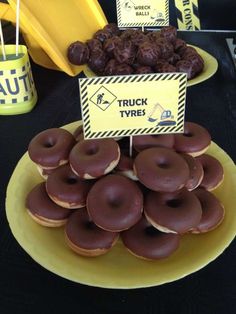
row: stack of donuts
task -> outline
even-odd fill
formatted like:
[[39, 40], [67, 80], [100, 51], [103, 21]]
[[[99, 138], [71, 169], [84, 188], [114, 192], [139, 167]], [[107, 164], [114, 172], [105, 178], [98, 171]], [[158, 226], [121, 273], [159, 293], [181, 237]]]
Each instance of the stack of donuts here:
[[143, 32], [138, 29], [128, 29], [121, 32], [115, 23], [107, 24], [103, 29], [97, 31], [92, 38], [84, 42], [78, 41], [71, 43], [67, 50], [68, 59], [72, 64], [79, 65], [87, 64], [92, 71], [99, 76], [106, 75], [117, 75], [140, 74], [172, 72], [182, 72], [187, 73], [187, 78], [192, 79], [202, 72], [204, 67], [204, 62], [202, 58], [194, 48], [187, 46], [185, 41], [177, 37], [177, 32], [176, 28], [172, 26], [164, 27], [159, 31], [147, 31]]
[[135, 256], [149, 260], [153, 260], [169, 257], [179, 246], [182, 235], [189, 233], [204, 233], [215, 229], [222, 221], [224, 217], [224, 207], [216, 197], [211, 192], [222, 183], [224, 175], [223, 167], [217, 159], [205, 153], [211, 142], [211, 136], [206, 129], [196, 123], [186, 122], [184, 134], [151, 135], [133, 136], [133, 155], [129, 156], [129, 139], [125, 138], [118, 140], [110, 139], [83, 140], [83, 127], [79, 126], [73, 134], [63, 129], [56, 128], [45, 130], [34, 137], [31, 141], [28, 148], [29, 157], [36, 165], [40, 174], [45, 180], [33, 188], [29, 193], [26, 200], [26, 207], [29, 214], [37, 223], [49, 227], [56, 227], [65, 226], [65, 234], [66, 242], [73, 251], [84, 256], [96, 256], [106, 253], [114, 246], [119, 236], [128, 250]]

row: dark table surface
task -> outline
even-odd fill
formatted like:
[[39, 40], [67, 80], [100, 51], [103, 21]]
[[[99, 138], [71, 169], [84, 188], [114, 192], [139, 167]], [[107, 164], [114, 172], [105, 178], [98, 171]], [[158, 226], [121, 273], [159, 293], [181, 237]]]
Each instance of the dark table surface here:
[[[68, 281], [46, 270], [35, 262], [20, 246], [14, 238], [8, 225], [5, 212], [5, 195], [8, 182], [17, 162], [27, 149], [30, 139], [39, 132], [47, 128], [58, 127], [77, 120], [81, 118], [77, 77], [70, 77], [62, 73], [48, 70], [32, 63], [33, 74], [39, 97], [37, 105], [33, 111], [27, 114], [15, 116], [0, 116], [0, 205], [0, 313], [6, 314], [19, 313], [97, 313], [156, 313], [161, 314], [172, 313], [211, 314], [236, 313], [236, 244], [234, 240], [221, 256], [201, 270], [175, 282], [151, 288], [131, 290], [112, 290], [86, 286]], [[214, 141], [219, 145], [236, 161], [236, 72], [224, 38], [233, 34], [221, 33], [180, 33], [183, 38], [207, 51], [217, 58], [219, 65], [217, 73], [211, 79], [187, 89], [186, 120], [199, 123], [206, 127], [210, 132]]]

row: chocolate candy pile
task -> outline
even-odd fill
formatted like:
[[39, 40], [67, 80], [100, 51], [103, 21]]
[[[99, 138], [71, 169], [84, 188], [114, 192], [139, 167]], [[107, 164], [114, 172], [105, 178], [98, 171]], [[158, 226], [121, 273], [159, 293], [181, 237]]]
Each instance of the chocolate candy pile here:
[[177, 38], [177, 32], [176, 28], [172, 26], [164, 27], [159, 31], [147, 31], [143, 32], [138, 29], [128, 29], [124, 31], [120, 31], [116, 24], [108, 24], [103, 29], [99, 30], [94, 34], [93, 38], [84, 43], [79, 41], [72, 43], [68, 48], [67, 55], [69, 60], [72, 64], [79, 65], [87, 64], [92, 71], [99, 76], [106, 75], [118, 75], [141, 74], [153, 73], [174, 72], [183, 72], [187, 73], [187, 78], [192, 79], [202, 72], [204, 67], [204, 62], [202, 58], [193, 47], [188, 47], [184, 40]]

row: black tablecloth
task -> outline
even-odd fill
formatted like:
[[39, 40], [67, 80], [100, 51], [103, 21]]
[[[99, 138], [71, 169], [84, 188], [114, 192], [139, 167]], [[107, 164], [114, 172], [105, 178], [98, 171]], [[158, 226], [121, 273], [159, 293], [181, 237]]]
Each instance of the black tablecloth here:
[[[0, 313], [6, 314], [19, 313], [95, 313], [155, 313], [162, 314], [172, 313], [211, 314], [236, 313], [236, 241], [232, 242], [222, 255], [204, 268], [178, 281], [160, 286], [145, 289], [123, 290], [113, 290], [91, 287], [71, 282], [56, 275], [46, 270], [32, 260], [30, 256], [22, 249], [14, 238], [8, 225], [5, 212], [5, 195], [8, 182], [17, 162], [25, 151], [31, 138], [45, 128], [58, 127], [81, 118], [77, 77], [70, 77], [62, 73], [45, 69], [32, 63], [32, 68], [39, 98], [37, 105], [31, 113], [15, 116], [0, 116], [0, 199], [1, 203], [0, 212]], [[199, 123], [206, 127], [210, 132], [214, 141], [219, 145], [236, 161], [236, 72], [224, 38], [231, 34], [223, 33], [207, 33], [182, 33], [181, 36], [189, 42], [203, 48], [217, 58], [219, 65], [217, 73], [211, 79], [187, 89], [186, 120]]]

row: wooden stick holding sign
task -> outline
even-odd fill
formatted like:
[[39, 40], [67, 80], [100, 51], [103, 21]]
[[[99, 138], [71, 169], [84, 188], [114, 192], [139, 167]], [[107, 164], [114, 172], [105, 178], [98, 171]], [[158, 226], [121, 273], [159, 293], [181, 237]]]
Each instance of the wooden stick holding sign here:
[[133, 143], [133, 136], [130, 136], [130, 140], [129, 144], [130, 142], [129, 152], [129, 156], [132, 157], [132, 153]]
[[[133, 143], [133, 138], [134, 137], [130, 136], [129, 149], [129, 156], [132, 157], [132, 153]], [[144, 32], [144, 26], [142, 26], [142, 32]]]
[[20, 10], [20, 0], [17, 0], [16, 15], [16, 53], [15, 53], [18, 58], [19, 50], [19, 24], [20, 20], [19, 22]]
[[3, 60], [6, 61], [6, 56], [5, 49], [4, 40], [2, 28], [1, 19], [0, 20], [0, 33], [1, 47]]

